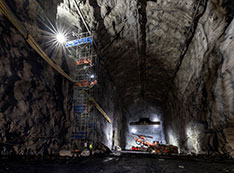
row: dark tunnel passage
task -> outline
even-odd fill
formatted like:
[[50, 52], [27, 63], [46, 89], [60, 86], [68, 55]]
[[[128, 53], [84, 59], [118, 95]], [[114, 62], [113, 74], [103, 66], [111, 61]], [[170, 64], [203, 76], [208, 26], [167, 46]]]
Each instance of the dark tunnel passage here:
[[[1, 0], [0, 23], [0, 125], [0, 156], [27, 156], [66, 155], [74, 157], [91, 147], [94, 153], [102, 152], [130, 151], [134, 148], [156, 154], [170, 153], [166, 148], [174, 147], [178, 150], [177, 155], [188, 155], [223, 156], [234, 159], [234, 89], [233, 85], [234, 77], [233, 41], [234, 31], [233, 13], [234, 3], [230, 0], [163, 0], [63, 0], [57, 1], [35, 0], [19, 0], [5, 1]], [[155, 149], [155, 142], [163, 146], [165, 151]], [[75, 43], [70, 40], [83, 39], [86, 43]], [[58, 33], [63, 37], [61, 42], [58, 41]], [[139, 125], [130, 125], [137, 121]], [[143, 140], [144, 144], [138, 141]]]

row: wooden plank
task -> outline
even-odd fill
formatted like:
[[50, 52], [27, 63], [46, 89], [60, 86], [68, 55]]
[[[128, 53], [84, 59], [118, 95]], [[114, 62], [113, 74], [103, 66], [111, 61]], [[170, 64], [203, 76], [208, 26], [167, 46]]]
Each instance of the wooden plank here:
[[26, 40], [28, 43], [41, 57], [45, 61], [55, 70], [65, 78], [70, 81], [74, 83], [76, 82], [76, 81], [72, 79], [69, 75], [62, 70], [62, 68], [53, 62], [42, 49], [32, 36], [30, 35], [26, 29], [16, 17], [10, 9], [7, 4], [4, 0], [0, 0], [0, 9], [3, 13], [8, 19], [17, 29], [22, 35]]
[[89, 94], [85, 91], [83, 89], [83, 91], [86, 95], [88, 97], [89, 101], [93, 103], [97, 109], [104, 117], [110, 124], [112, 123], [111, 119], [109, 117], [101, 107], [95, 100], [93, 97], [89, 96]]

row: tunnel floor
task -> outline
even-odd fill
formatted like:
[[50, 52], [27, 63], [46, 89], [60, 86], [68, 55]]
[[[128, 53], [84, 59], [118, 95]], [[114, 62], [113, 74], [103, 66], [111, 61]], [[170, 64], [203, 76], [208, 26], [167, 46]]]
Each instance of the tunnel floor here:
[[174, 172], [185, 173], [203, 173], [230, 172], [234, 172], [234, 160], [225, 160], [221, 158], [217, 159], [217, 157], [209, 158], [202, 157], [182, 156], [157, 156], [145, 154], [133, 153], [123, 153], [119, 156], [115, 156], [111, 155], [80, 158], [70, 159], [59, 159], [35, 160], [35, 158], [30, 160], [16, 159], [12, 160], [6, 159], [1, 159], [0, 166], [0, 172], [34, 172], [39, 173], [43, 172], [47, 173], [68, 173], [72, 172], [93, 173], [99, 172], [106, 173], [138, 173], [136, 172], [145, 173], [151, 172], [160, 173], [170, 173]]

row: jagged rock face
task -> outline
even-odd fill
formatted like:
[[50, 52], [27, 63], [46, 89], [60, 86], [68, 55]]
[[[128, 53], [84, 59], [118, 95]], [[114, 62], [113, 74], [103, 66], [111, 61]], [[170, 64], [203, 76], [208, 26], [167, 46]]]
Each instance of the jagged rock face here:
[[[57, 153], [57, 149], [64, 147], [68, 142], [68, 134], [71, 124], [70, 120], [72, 100], [72, 85], [64, 79], [42, 60], [38, 54], [27, 44], [25, 40], [7, 19], [0, 12], [0, 30], [1, 34], [0, 43], [1, 44], [0, 51], [0, 123], [0, 154], [50, 154]], [[12, 10], [35, 38], [40, 42], [42, 40], [41, 20], [44, 16], [43, 10], [36, 1], [12, 1], [8, 3]], [[58, 60], [63, 58], [58, 56]]]
[[80, 1], [80, 7], [88, 24], [95, 34], [95, 40], [98, 46], [98, 52], [102, 59], [101, 63], [105, 68], [116, 87], [122, 102], [131, 115], [125, 115], [129, 117], [140, 116], [145, 113], [149, 113], [148, 108], [153, 107], [161, 112], [164, 125], [165, 134], [168, 142], [180, 146], [181, 151], [200, 153], [204, 152], [211, 153], [228, 153], [233, 156], [233, 88], [232, 84], [233, 76], [233, 66], [231, 57], [232, 53], [232, 36], [233, 32], [231, 21], [233, 2], [229, 1], [195, 1], [191, 0], [187, 1], [178, 0], [172, 1], [136, 1], [130, 0], [126, 1], [102, 0], [85, 1]]
[[167, 93], [171, 78], [174, 74], [176, 63], [180, 55], [180, 48], [183, 44], [185, 39], [185, 34], [190, 26], [193, 13], [194, 1], [188, 1], [184, 2], [180, 1], [160, 1], [156, 2], [152, 1], [131, 1], [82, 1], [81, 6], [85, 17], [89, 23], [90, 27], [96, 32], [96, 41], [104, 64], [119, 92], [122, 100], [126, 107], [131, 109], [132, 114], [141, 114], [145, 111], [143, 104], [152, 104], [159, 107], [164, 107], [166, 100]]
[[[4, 16], [0, 13], [1, 48], [0, 71], [0, 96], [1, 100], [0, 105], [0, 153], [8, 155], [13, 154], [27, 154], [31, 155], [46, 154], [57, 154], [60, 149], [71, 149], [71, 131], [73, 124], [72, 102], [73, 90], [73, 84], [65, 79], [44, 62], [38, 54], [27, 44], [25, 40]], [[77, 31], [75, 28], [80, 26], [78, 15], [74, 9], [69, 9], [71, 1], [36, 1], [32, 0], [26, 1], [15, 0], [7, 3], [16, 16], [44, 50], [52, 59], [55, 63], [61, 67], [64, 71], [73, 76], [76, 71], [76, 64], [75, 60], [69, 57], [69, 52], [61, 47], [55, 45], [55, 32], [69, 27], [71, 31]], [[100, 68], [100, 72], [99, 85], [101, 86], [95, 89], [98, 94], [97, 100], [108, 114], [112, 120], [113, 124], [108, 124], [101, 114], [96, 111], [97, 114], [95, 142], [102, 143], [110, 148], [117, 145], [123, 148], [125, 144], [124, 129], [124, 119], [121, 107], [113, 85], [102, 72], [102, 68]]]
[[[234, 34], [233, 27], [233, 22], [228, 26], [226, 19], [227, 14], [221, 6], [212, 0], [208, 5], [206, 11], [200, 20], [195, 34], [182, 63], [182, 64], [175, 78], [173, 88], [169, 94], [169, 110], [168, 114], [171, 115], [167, 124], [168, 134], [169, 141], [174, 141], [177, 145], [181, 146], [181, 151], [189, 151], [197, 153], [205, 152], [206, 153], [215, 153], [228, 154], [233, 157], [234, 155], [233, 151], [234, 147], [233, 134], [234, 131], [233, 126], [233, 88], [232, 84], [233, 78], [233, 61], [232, 63], [233, 46], [232, 35]], [[181, 124], [182, 128], [178, 129], [178, 124]], [[175, 123], [170, 123], [172, 121]]]
[[96, 128], [97, 136], [97, 141], [98, 143], [102, 143], [104, 144], [111, 149], [114, 149], [115, 146], [120, 146], [121, 148], [125, 148], [126, 139], [125, 141], [126, 118], [124, 110], [119, 100], [119, 96], [117, 95], [116, 88], [109, 80], [106, 79], [110, 78], [106, 75], [108, 74], [103, 73], [104, 69], [101, 69], [104, 67], [99, 67], [99, 71], [100, 73], [98, 79], [98, 86], [96, 87], [97, 91], [96, 100], [102, 107], [108, 115], [111, 118], [112, 122], [111, 124], [107, 123], [107, 122], [99, 112], [97, 112], [97, 117], [98, 121], [96, 121], [97, 129]]
[[[97, 52], [100, 59], [100, 66], [99, 75], [106, 74], [100, 77], [102, 90], [98, 99], [110, 116], [116, 120], [114, 126], [108, 126], [103, 122], [99, 122], [100, 130], [103, 125], [108, 132], [116, 128], [126, 128], [125, 125], [117, 125], [125, 122], [125, 119], [129, 120], [150, 114], [157, 113], [162, 121], [167, 142], [179, 146], [181, 152], [209, 153], [219, 153], [233, 156], [234, 145], [233, 134], [234, 127], [233, 112], [233, 61], [232, 63], [234, 24], [232, 20], [234, 3], [230, 0], [203, 0], [199, 1], [193, 0], [158, 0], [152, 1], [136, 0], [80, 0], [78, 3], [86, 21], [93, 32], [97, 47]], [[29, 77], [38, 79], [38, 83], [33, 86], [44, 92], [57, 90], [58, 84], [47, 86], [46, 81], [54, 82], [57, 75], [48, 67], [44, 73], [53, 73], [49, 76], [33, 71], [39, 68], [29, 58], [18, 62], [16, 57], [24, 56], [29, 57], [32, 51], [22, 49], [19, 54], [12, 50], [0, 49], [6, 51], [12, 59], [5, 59], [1, 61], [4, 71], [4, 75], [14, 76], [14, 80], [10, 78], [4, 79], [10, 82], [12, 87], [19, 80], [27, 81]], [[85, 30], [72, 0], [64, 0], [61, 9], [66, 9], [62, 21], [66, 20], [81, 31]], [[18, 106], [8, 106], [11, 114], [15, 109], [14, 117], [19, 113], [30, 110], [29, 101], [23, 97], [20, 90], [12, 93], [18, 101], [12, 100], [13, 96], [5, 95], [4, 100], [8, 100]], [[59, 92], [50, 93], [45, 99], [52, 99], [53, 107], [59, 109], [65, 104], [69, 103], [68, 84], [65, 80]], [[54, 1], [48, 2], [40, 2], [46, 11], [57, 9], [60, 4]], [[53, 99], [58, 99], [55, 93], [64, 93], [64, 101], [54, 103]], [[8, 126], [1, 129], [11, 129], [7, 120], [4, 109], [2, 122]], [[57, 117], [62, 117], [63, 112], [69, 112], [69, 104], [59, 112]], [[118, 131], [116, 143], [121, 142], [123, 136], [122, 131]], [[110, 143], [111, 132], [106, 137], [100, 136], [106, 143]], [[7, 45], [11, 43], [8, 36], [3, 38], [2, 42]], [[15, 29], [8, 31], [1, 31], [5, 34], [13, 34], [17, 35]], [[26, 26], [34, 32], [38, 23]], [[22, 64], [13, 68], [8, 65], [15, 61]], [[65, 65], [67, 71], [74, 68], [67, 61]], [[4, 94], [8, 85], [4, 83], [0, 91]], [[41, 30], [33, 34], [42, 42], [40, 38]], [[63, 58], [58, 58], [59, 65], [64, 65]], [[27, 84], [29, 92], [32, 84], [31, 79]], [[6, 20], [2, 17], [3, 22], [0, 27], [4, 28]], [[51, 12], [50, 17], [55, 17], [55, 12]], [[19, 71], [31, 71], [31, 73], [23, 73]], [[34, 3], [28, 6], [36, 8]], [[39, 141], [35, 146], [42, 146]], [[17, 46], [17, 41], [11, 47]], [[22, 21], [24, 16], [19, 15]], [[15, 88], [9, 88], [11, 92]], [[52, 108], [45, 111], [50, 112]], [[62, 127], [66, 124], [55, 127]], [[23, 84], [19, 82], [17, 85]], [[40, 98], [40, 102], [44, 99]]]
[[[126, 122], [123, 111], [124, 111], [120, 102], [118, 93], [114, 84], [110, 79], [109, 74], [107, 74], [105, 70], [105, 66], [101, 66], [101, 65], [97, 63], [95, 67], [95, 71], [98, 81], [98, 86], [94, 87], [95, 99], [97, 103], [99, 103], [104, 110], [112, 121], [112, 123], [108, 123], [101, 113], [95, 110], [95, 115], [96, 123], [95, 121], [96, 129], [95, 127], [96, 135], [94, 141], [97, 145], [101, 143], [105, 145], [110, 148], [112, 148], [116, 146], [120, 146], [121, 148], [125, 148], [125, 130]], [[70, 29], [64, 31], [67, 33], [67, 40], [72, 39], [70, 40], [76, 39], [73, 37], [71, 38], [72, 32], [79, 34], [86, 31], [75, 6], [74, 1], [68, 0], [64, 0], [62, 4], [61, 2], [58, 7], [57, 17], [57, 21], [63, 26], [64, 25]], [[75, 75], [75, 73], [79, 67], [77, 67], [75, 62], [73, 58], [73, 62], [68, 62], [68, 68], [74, 73], [71, 75]], [[66, 49], [68, 57], [71, 56], [71, 52], [68, 51], [72, 49]], [[97, 56], [98, 62], [100, 62], [100, 56]]]

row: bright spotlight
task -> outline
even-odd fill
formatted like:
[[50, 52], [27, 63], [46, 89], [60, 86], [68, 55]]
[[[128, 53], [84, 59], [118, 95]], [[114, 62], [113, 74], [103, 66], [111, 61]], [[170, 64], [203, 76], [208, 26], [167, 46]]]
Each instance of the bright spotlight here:
[[131, 131], [132, 133], [136, 133], [138, 131], [134, 128], [132, 128]]
[[94, 78], [95, 76], [93, 74], [89, 77], [91, 78]]
[[161, 120], [157, 117], [154, 117], [153, 120], [154, 122], [159, 121]]
[[58, 41], [60, 43], [64, 43], [65, 42], [65, 38], [63, 34], [59, 33], [56, 35], [57, 42]]

